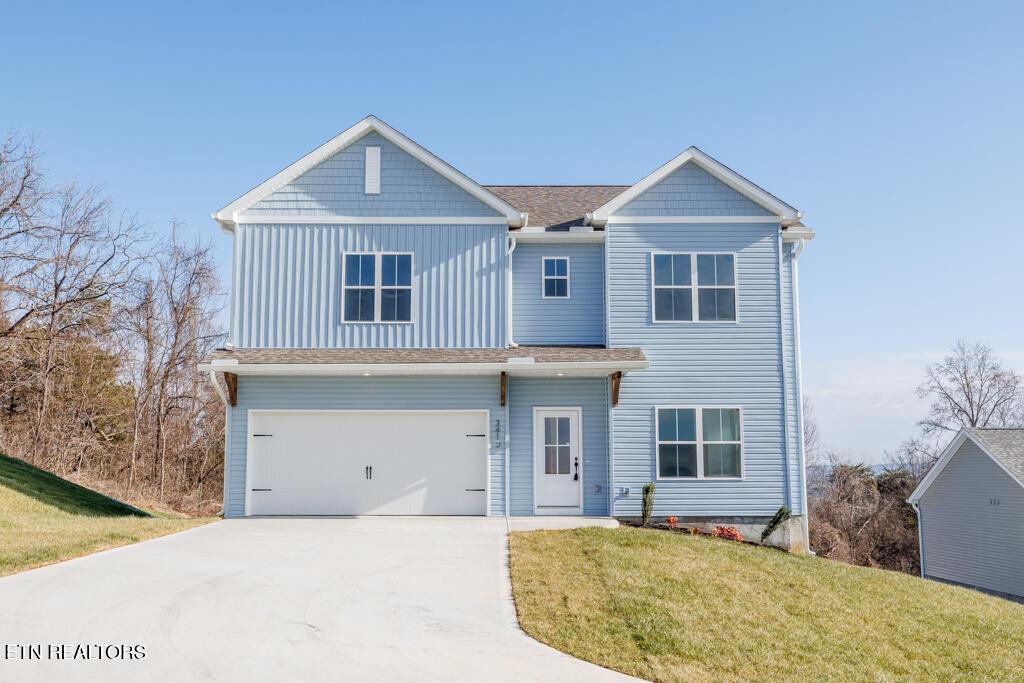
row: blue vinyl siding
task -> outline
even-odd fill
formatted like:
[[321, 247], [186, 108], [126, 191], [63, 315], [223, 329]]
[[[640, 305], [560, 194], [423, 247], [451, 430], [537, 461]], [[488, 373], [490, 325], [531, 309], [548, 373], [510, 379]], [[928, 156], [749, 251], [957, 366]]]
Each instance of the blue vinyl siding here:
[[[614, 347], [641, 346], [652, 365], [648, 370], [628, 373], [622, 380], [619, 406], [613, 410], [615, 515], [640, 515], [640, 488], [656, 476], [654, 410], [656, 405], [739, 405], [743, 407], [744, 480], [740, 481], [658, 481], [654, 514], [713, 515], [772, 515], [782, 503], [795, 506], [792, 467], [787, 468], [780, 306], [780, 277], [778, 225], [771, 224], [615, 224], [608, 234], [610, 311], [609, 342]], [[693, 252], [737, 252], [738, 323], [653, 324], [651, 320], [650, 252], [654, 250]], [[628, 498], [621, 493], [624, 486], [631, 490]]]
[[[604, 343], [604, 266], [603, 245], [597, 244], [570, 245], [518, 244], [512, 256], [513, 301], [512, 306], [513, 341], [520, 344], [547, 345], [576, 344], [595, 345]], [[542, 298], [542, 261], [545, 256], [569, 257], [569, 298]]]
[[[250, 225], [236, 226], [231, 340], [238, 347], [303, 348], [348, 347], [504, 347], [506, 343], [505, 305], [507, 245], [506, 226], [497, 225]], [[343, 252], [392, 251], [414, 253], [413, 323], [343, 323], [341, 311], [341, 269]]]
[[772, 213], [731, 188], [691, 162], [682, 166], [664, 179], [616, 211], [616, 216], [703, 216], [718, 215], [751, 216], [771, 215]]
[[237, 405], [231, 409], [228, 439], [229, 448], [226, 458], [225, 516], [234, 517], [244, 515], [248, 409], [337, 410], [355, 409], [360, 410], [475, 410], [486, 409], [490, 411], [490, 515], [504, 515], [504, 459], [505, 409], [501, 407], [499, 378], [482, 376], [466, 377], [259, 377], [243, 376], [238, 379]]
[[[304, 216], [335, 215], [358, 216], [451, 216], [496, 217], [500, 214], [376, 133], [371, 132], [263, 199], [244, 212], [245, 216], [281, 215]], [[370, 196], [364, 193], [365, 146], [381, 146], [381, 192]]]
[[593, 378], [524, 378], [512, 377], [508, 387], [510, 449], [510, 510], [512, 515], [533, 515], [533, 407], [582, 407], [582, 439], [584, 515], [608, 515], [608, 432], [609, 380], [603, 377]]

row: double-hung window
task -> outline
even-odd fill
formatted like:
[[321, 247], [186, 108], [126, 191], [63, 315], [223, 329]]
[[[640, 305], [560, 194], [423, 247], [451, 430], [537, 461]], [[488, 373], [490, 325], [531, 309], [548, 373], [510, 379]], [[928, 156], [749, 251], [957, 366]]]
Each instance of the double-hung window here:
[[658, 479], [729, 479], [742, 477], [741, 410], [734, 407], [660, 407], [656, 409], [656, 449]]
[[399, 253], [347, 253], [343, 259], [343, 321], [348, 322], [411, 322], [413, 302], [413, 259], [411, 254]]
[[736, 300], [735, 254], [652, 253], [653, 318], [655, 322], [691, 322], [695, 320], [702, 322], [732, 322], [736, 320]]
[[569, 298], [569, 257], [544, 257], [542, 263], [542, 272], [543, 298]]

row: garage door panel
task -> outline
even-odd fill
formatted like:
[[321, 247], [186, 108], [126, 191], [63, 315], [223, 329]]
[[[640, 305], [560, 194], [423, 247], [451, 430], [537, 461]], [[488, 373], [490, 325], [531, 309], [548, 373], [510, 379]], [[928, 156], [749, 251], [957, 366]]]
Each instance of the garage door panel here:
[[353, 412], [257, 412], [251, 414], [250, 515], [344, 515], [371, 514], [414, 515], [419, 514], [486, 515], [487, 441], [487, 414], [483, 412], [409, 412], [387, 413]]

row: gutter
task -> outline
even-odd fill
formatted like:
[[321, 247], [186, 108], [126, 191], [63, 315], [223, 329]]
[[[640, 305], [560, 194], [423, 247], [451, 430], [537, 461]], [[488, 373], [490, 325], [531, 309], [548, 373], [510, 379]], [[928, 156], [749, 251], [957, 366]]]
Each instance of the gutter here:
[[298, 376], [322, 375], [331, 376], [392, 376], [487, 375], [505, 373], [511, 376], [551, 376], [561, 372], [567, 376], [602, 376], [620, 371], [624, 372], [647, 369], [650, 364], [648, 360], [605, 361], [535, 362], [525, 359], [514, 359], [512, 362], [472, 363], [451, 362], [433, 363], [246, 363], [216, 361], [199, 365], [198, 370], [209, 373], [228, 372], [238, 375], [259, 375]]

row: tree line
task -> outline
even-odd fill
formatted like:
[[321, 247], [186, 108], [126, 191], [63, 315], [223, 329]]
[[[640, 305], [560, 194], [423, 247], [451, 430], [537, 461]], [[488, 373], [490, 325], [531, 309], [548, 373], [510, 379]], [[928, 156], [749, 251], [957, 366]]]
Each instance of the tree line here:
[[896, 570], [916, 574], [920, 571], [916, 513], [906, 501], [953, 437], [962, 427], [991, 428], [1024, 427], [1024, 378], [1002, 364], [991, 348], [979, 343], [971, 344], [958, 340], [945, 358], [926, 367], [923, 382], [915, 389], [918, 397], [929, 401], [926, 415], [918, 422], [916, 435], [903, 442], [880, 469], [850, 460], [823, 440], [809, 401], [804, 406], [810, 540], [813, 551], [823, 556], [853, 564]]
[[218, 280], [210, 245], [187, 242], [174, 224], [161, 235], [152, 235], [135, 216], [118, 212], [96, 187], [51, 184], [39, 167], [39, 155], [30, 141], [12, 135], [0, 144], [0, 451], [124, 499], [147, 505], [189, 511], [216, 512], [221, 504], [224, 410], [208, 379], [198, 373], [197, 363], [224, 338], [218, 321], [225, 297]]

